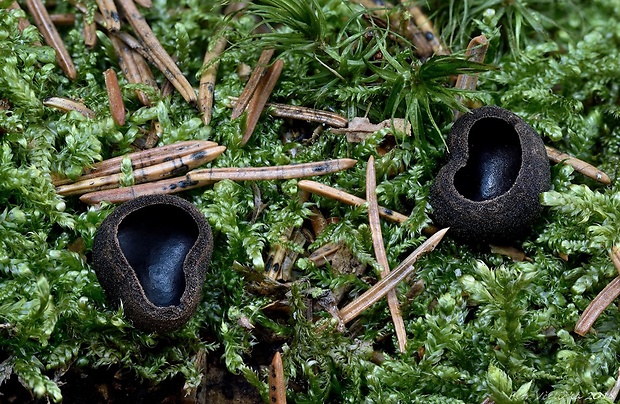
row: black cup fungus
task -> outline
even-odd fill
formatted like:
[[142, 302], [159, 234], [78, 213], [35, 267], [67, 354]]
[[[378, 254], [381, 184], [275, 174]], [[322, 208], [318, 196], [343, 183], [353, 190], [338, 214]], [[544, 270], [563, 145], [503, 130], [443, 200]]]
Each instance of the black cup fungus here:
[[494, 106], [488, 106], [476, 109], [464, 115], [454, 123], [448, 138], [449, 160], [440, 170], [431, 188], [430, 203], [433, 209], [432, 216], [435, 224], [441, 227], [450, 227], [451, 235], [469, 242], [510, 242], [526, 235], [542, 210], [539, 200], [539, 195], [550, 188], [550, 169], [547, 154], [541, 138], [527, 123], [510, 111]]
[[167, 332], [182, 327], [194, 313], [199, 303], [208, 265], [211, 257], [213, 240], [210, 227], [203, 214], [192, 204], [179, 197], [167, 195], [150, 195], [137, 198], [120, 205], [103, 221], [94, 238], [93, 253], [93, 264], [99, 281], [105, 291], [107, 298], [114, 304], [118, 305], [122, 302], [125, 314], [136, 327], [149, 331]]

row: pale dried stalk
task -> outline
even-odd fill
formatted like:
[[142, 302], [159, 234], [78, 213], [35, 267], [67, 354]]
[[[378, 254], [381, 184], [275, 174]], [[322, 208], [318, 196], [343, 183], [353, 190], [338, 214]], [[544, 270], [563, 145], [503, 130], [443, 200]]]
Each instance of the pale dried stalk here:
[[211, 49], [206, 52], [203, 61], [203, 71], [201, 75], [200, 82], [198, 100], [198, 106], [203, 115], [202, 116], [203, 123], [207, 126], [209, 125], [212, 117], [212, 112], [214, 100], [214, 96], [215, 84], [219, 63], [218, 59], [224, 51], [227, 45], [227, 38], [225, 35], [221, 35], [214, 43]]
[[577, 158], [549, 146], [545, 146], [549, 160], [555, 163], [563, 163], [571, 166], [578, 172], [596, 181], [605, 185], [611, 185], [611, 178], [605, 173], [594, 166]]
[[126, 115], [125, 108], [117, 78], [116, 72], [111, 68], [104, 71], [104, 77], [109, 103], [111, 115], [114, 121], [117, 125], [122, 126], [125, 124]]
[[286, 404], [286, 387], [284, 377], [284, 371], [280, 352], [278, 350], [273, 357], [269, 371], [269, 390], [270, 402], [274, 404]]
[[[489, 46], [487, 38], [483, 35], [475, 37], [469, 42], [465, 55], [469, 61], [483, 63]], [[475, 91], [477, 86], [478, 79], [478, 75], [459, 74], [454, 88], [471, 91]], [[461, 111], [455, 110], [454, 113], [454, 120], [458, 119], [462, 115]], [[461, 100], [460, 96], [456, 99]]]
[[620, 294], [620, 275], [611, 281], [590, 303], [584, 311], [577, 322], [574, 329], [575, 333], [584, 336], [588, 333], [594, 323], [600, 315]]
[[[193, 169], [213, 160], [223, 153], [227, 149], [223, 145], [194, 152], [188, 155], [181, 156], [165, 162], [135, 170], [133, 173], [133, 177], [136, 184], [160, 180], [166, 178], [182, 175]], [[56, 189], [58, 194], [67, 196], [72, 195], [78, 195], [95, 192], [118, 187], [123, 174], [119, 173], [81, 181], [71, 184], [60, 186]]]
[[246, 129], [243, 137], [241, 141], [241, 145], [245, 145], [251, 136], [261, 115], [266, 103], [279, 79], [284, 63], [282, 59], [278, 59], [267, 70], [261, 78], [248, 106], [248, 114], [246, 122]]
[[50, 46], [55, 49], [57, 62], [63, 71], [70, 79], [75, 80], [77, 76], [77, 72], [74, 64], [56, 28], [51, 20], [48, 12], [41, 0], [25, 0], [24, 2], [43, 37], [45, 42]]
[[231, 114], [231, 118], [235, 119], [241, 116], [241, 115], [248, 105], [256, 89], [260, 79], [264, 75], [270, 61], [275, 51], [274, 49], [266, 49], [262, 51], [256, 66], [253, 71], [244, 89], [240, 95], [237, 103], [234, 107]]
[[373, 304], [385, 296], [389, 291], [394, 289], [398, 283], [405, 279], [415, 270], [413, 265], [419, 257], [435, 248], [445, 235], [449, 228], [445, 228], [438, 231], [430, 237], [419, 247], [411, 254], [396, 268], [348, 305], [343, 308], [340, 312], [342, 319], [345, 324], [351, 321]]
[[[121, 166], [122, 162], [125, 158], [129, 158], [132, 163], [132, 170], [137, 170], [149, 166], [156, 165], [175, 158], [190, 154], [199, 150], [218, 146], [216, 142], [208, 141], [196, 140], [194, 141], [185, 141], [146, 150], [127, 154], [128, 155], [115, 157], [98, 163], [93, 164], [91, 168], [86, 169], [84, 175], [80, 176], [76, 181], [80, 181], [117, 173], [121, 173]], [[63, 185], [71, 181], [62, 180], [58, 182], [54, 182], [54, 186]]]
[[83, 21], [83, 29], [84, 43], [87, 47], [92, 48], [96, 45], [97, 41], [96, 28], [96, 23], [94, 22], [88, 23], [84, 14]]
[[153, 61], [159, 70], [163, 73], [179, 92], [188, 103], [193, 104], [196, 102], [196, 95], [192, 87], [173, 60], [167, 53], [161, 44], [157, 39], [151, 29], [142, 16], [132, 0], [118, 0], [118, 4], [123, 10], [125, 16], [142, 42], [147, 53], [151, 55]]
[[[390, 272], [388, 260], [383, 241], [376, 193], [376, 174], [374, 164], [374, 157], [370, 156], [367, 164], [366, 177], [366, 196], [368, 203], [369, 224], [374, 251], [377, 261], [381, 268], [381, 278], [385, 278]], [[407, 338], [403, 319], [401, 314], [399, 302], [394, 289], [387, 292], [388, 304], [394, 325], [400, 352], [404, 354], [407, 344]]]
[[[298, 187], [303, 190], [305, 190], [314, 194], [336, 200], [352, 206], [360, 206], [366, 203], [366, 200], [329, 186], [310, 180], [302, 180], [298, 182]], [[402, 214], [378, 205], [379, 215], [384, 218], [398, 223], [402, 223], [408, 219], [408, 216]]]
[[96, 0], [99, 9], [105, 20], [105, 27], [108, 31], [112, 32], [116, 32], [120, 30], [120, 17], [117, 10], [114, 0]]
[[282, 180], [329, 174], [351, 168], [357, 161], [352, 159], [338, 159], [318, 162], [283, 166], [236, 168], [216, 168], [191, 171], [184, 176], [145, 184], [111, 190], [99, 191], [84, 195], [79, 199], [83, 202], [89, 204], [95, 204], [105, 201], [113, 203], [123, 202], [142, 195], [159, 194], [171, 194], [212, 184], [218, 181], [227, 179], [237, 181], [272, 180]]
[[[114, 34], [110, 34], [109, 37], [112, 44], [117, 54], [119, 66], [125, 77], [129, 83], [136, 84], [142, 83], [142, 78], [137, 64], [134, 58], [135, 52], [127, 44], [122, 41], [120, 37]], [[142, 90], [136, 90], [137, 97], [143, 105], [147, 106], [151, 105], [149, 98]]]
[[55, 108], [64, 112], [75, 111], [79, 112], [86, 117], [91, 119], [95, 117], [95, 113], [90, 109], [83, 104], [77, 101], [62, 97], [49, 97], [42, 101], [44, 106]]

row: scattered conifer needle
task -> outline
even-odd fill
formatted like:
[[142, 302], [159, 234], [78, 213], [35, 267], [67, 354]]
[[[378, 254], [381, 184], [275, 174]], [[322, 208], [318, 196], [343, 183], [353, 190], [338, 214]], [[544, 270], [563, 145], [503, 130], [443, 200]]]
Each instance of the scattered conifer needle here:
[[[305, 190], [314, 194], [336, 200], [352, 206], [360, 206], [366, 203], [366, 200], [350, 194], [344, 191], [310, 180], [302, 180], [298, 182], [298, 187], [303, 190]], [[408, 216], [399, 213], [384, 207], [378, 206], [379, 215], [394, 222], [401, 223], [407, 220]]]
[[[367, 164], [366, 177], [366, 196], [368, 203], [368, 208], [369, 224], [375, 255], [378, 263], [381, 267], [380, 278], [385, 278], [390, 272], [388, 260], [383, 241], [376, 193], [376, 175], [373, 156], [370, 156]], [[400, 305], [394, 289], [387, 292], [388, 303], [398, 342], [400, 352], [404, 354], [407, 344], [407, 338], [403, 320], [400, 309]]]
[[[192, 141], [185, 141], [128, 154], [125, 156], [120, 156], [109, 159], [93, 164], [91, 168], [86, 169], [84, 175], [80, 176], [76, 181], [81, 181], [94, 178], [113, 174], [121, 172], [121, 166], [122, 162], [126, 157], [130, 159], [132, 164], [132, 170], [137, 170], [149, 166], [156, 165], [175, 158], [190, 154], [202, 149], [212, 148], [219, 145], [213, 141], [194, 140]], [[65, 184], [71, 181], [62, 180], [53, 184], [56, 186]]]
[[[465, 56], [471, 61], [481, 63], [483, 63], [489, 46], [487, 38], [483, 35], [475, 37], [469, 42]], [[454, 88], [471, 91], [475, 91], [477, 86], [478, 79], [478, 75], [459, 74]], [[457, 120], [462, 115], [461, 111], [455, 110], [454, 113], [454, 120]], [[460, 102], [460, 97], [458, 97]]]
[[41, 0], [25, 0], [25, 4], [33, 18], [35, 24], [38, 28], [47, 44], [55, 49], [57, 62], [63, 71], [71, 80], [75, 80], [77, 76], [77, 72], [71, 57], [68, 52], [56, 28], [51, 20], [48, 12], [45, 6]]
[[[215, 159], [225, 151], [226, 147], [222, 146], [219, 146], [197, 151], [157, 164], [138, 169], [133, 171], [133, 177], [136, 184], [148, 182], [185, 174], [190, 170], [200, 166]], [[123, 174], [119, 173], [106, 176], [89, 179], [66, 185], [61, 186], [56, 189], [57, 193], [63, 195], [79, 195], [118, 187]]]
[[158, 68], [174, 86], [188, 103], [193, 104], [196, 102], [196, 95], [192, 87], [173, 60], [165, 50], [135, 5], [133, 0], [118, 0], [118, 3], [123, 10], [125, 16], [133, 28], [137, 36], [141, 39], [146, 51], [151, 57], [151, 59]]
[[66, 98], [62, 97], [48, 97], [43, 101], [43, 105], [48, 107], [52, 107], [65, 112], [76, 111], [80, 113], [86, 117], [91, 119], [95, 117], [95, 113], [90, 109], [80, 102]]
[[284, 63], [282, 59], [278, 59], [267, 70], [261, 78], [251, 99], [248, 105], [248, 114], [246, 122], [246, 129], [243, 137], [241, 141], [241, 145], [245, 145], [251, 136], [266, 104], [280, 76]]
[[617, 397], [620, 392], [620, 368], [619, 368], [616, 375], [616, 380], [614, 386], [607, 391], [605, 395], [611, 402], [615, 402]]
[[549, 159], [554, 163], [563, 163], [571, 166], [578, 172], [596, 181], [605, 185], [610, 185], [611, 181], [610, 177], [596, 167], [575, 157], [569, 155], [549, 146], [545, 146]]
[[145, 8], [151, 8], [153, 4], [152, 1], [153, 0], [135, 0], [135, 3]]
[[97, 204], [103, 201], [114, 203], [123, 202], [142, 195], [159, 194], [170, 194], [209, 185], [221, 180], [243, 181], [266, 180], [282, 180], [329, 174], [350, 168], [355, 164], [356, 160], [344, 158], [317, 162], [282, 166], [254, 167], [244, 168], [215, 168], [191, 171], [184, 176], [128, 187], [89, 193], [82, 196], [79, 200], [88, 204]]
[[104, 73], [104, 78], [109, 101], [110, 111], [113, 119], [117, 125], [122, 126], [125, 124], [126, 113], [124, 104], [116, 73], [113, 69], [107, 69]]
[[116, 32], [120, 30], [120, 19], [114, 0], [96, 0], [99, 9], [105, 20], [105, 27], [108, 31], [112, 32]]
[[201, 75], [200, 81], [198, 101], [198, 106], [203, 115], [202, 119], [204, 124], [207, 126], [210, 124], [214, 99], [215, 84], [219, 63], [217, 60], [224, 51], [227, 45], [227, 38], [225, 35], [221, 35], [215, 42], [211, 48], [205, 54], [203, 62], [203, 71]]
[[611, 281], [590, 303], [586, 308], [575, 325], [574, 332], [584, 337], [589, 331], [602, 312], [620, 295], [620, 275]]
[[262, 51], [256, 66], [253, 71], [244, 89], [240, 95], [237, 103], [234, 107], [231, 114], [231, 119], [235, 119], [241, 116], [241, 115], [248, 105], [255, 91], [260, 80], [265, 73], [265, 71], [275, 51], [273, 48], [269, 48]]
[[97, 42], [97, 38], [96, 29], [97, 27], [95, 22], [88, 23], [86, 19], [88, 18], [84, 14], [83, 19], [83, 28], [84, 44], [88, 47], [93, 49]]
[[286, 387], [284, 377], [284, 371], [280, 352], [277, 350], [272, 360], [269, 372], [269, 390], [270, 402], [274, 404], [286, 404]]
[[[18, 25], [18, 27], [19, 31], [23, 31], [26, 27], [30, 26], [30, 22], [25, 18], [19, 18]], [[20, 6], [17, 1], [13, 1], [9, 6], [8, 9], [11, 10], [22, 10]], [[40, 45], [40, 44], [41, 43], [37, 44]]]
[[399, 266], [357, 298], [340, 311], [342, 319], [345, 324], [351, 321], [373, 304], [382, 298], [400, 282], [409, 276], [414, 270], [413, 265], [419, 257], [435, 248], [445, 235], [449, 228], [445, 228], [438, 231], [433, 235], [429, 237], [426, 241], [404, 260]]
[[[142, 78], [138, 67], [134, 58], [135, 52], [127, 44], [122, 41], [120, 37], [115, 34], [110, 34], [109, 37], [117, 55], [119, 66], [127, 81], [133, 84], [137, 84], [142, 82]], [[146, 106], [150, 106], [150, 101], [146, 94], [142, 90], [137, 90], [136, 93], [141, 103]]]
[[[416, 6], [410, 6], [408, 9], [416, 25], [424, 35], [425, 38], [429, 43], [434, 53], [438, 55], [446, 55], [450, 53], [448, 49], [441, 43], [434, 29], [432, 22], [425, 13], [424, 14], [419, 6], [415, 5]], [[401, 0], [401, 3], [409, 3], [409, 0]]]
[[67, 26], [72, 25], [74, 24], [76, 19], [75, 14], [71, 13], [58, 13], [54, 14], [50, 14], [50, 20], [57, 26]]

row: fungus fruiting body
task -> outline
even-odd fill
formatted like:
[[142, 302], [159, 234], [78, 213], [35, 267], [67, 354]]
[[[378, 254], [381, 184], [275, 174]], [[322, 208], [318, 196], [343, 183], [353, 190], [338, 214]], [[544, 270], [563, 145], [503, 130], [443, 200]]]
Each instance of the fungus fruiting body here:
[[151, 195], [134, 199], [119, 206], [102, 223], [95, 236], [93, 248], [93, 263], [98, 278], [109, 300], [115, 304], [122, 303], [125, 314], [138, 327], [146, 330], [166, 332], [181, 327], [191, 317], [198, 305], [212, 250], [212, 234], [206, 218], [196, 207], [179, 197], [166, 195]]
[[514, 113], [498, 107], [490, 106], [477, 109], [464, 115], [453, 125], [448, 138], [449, 160], [440, 170], [431, 188], [430, 203], [433, 209], [433, 219], [438, 226], [451, 228], [451, 233], [458, 238], [473, 242], [510, 242], [525, 235], [541, 212], [539, 195], [550, 188], [550, 171], [548, 159], [542, 139], [530, 126]]

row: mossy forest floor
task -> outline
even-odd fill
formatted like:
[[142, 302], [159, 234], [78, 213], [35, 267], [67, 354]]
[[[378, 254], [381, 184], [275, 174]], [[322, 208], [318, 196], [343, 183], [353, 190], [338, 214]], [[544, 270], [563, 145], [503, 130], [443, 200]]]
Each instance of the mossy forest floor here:
[[[620, 242], [620, 195], [617, 181], [620, 159], [620, 1], [489, 0], [401, 2], [384, 7], [366, 0], [259, 0], [242, 5], [228, 0], [157, 0], [138, 9], [187, 82], [178, 92], [160, 69], [150, 64], [156, 87], [132, 78], [119, 62], [119, 35], [140, 36], [140, 23], [132, 28], [122, 12], [134, 2], [119, 0], [120, 34], [112, 34], [99, 19], [95, 0], [45, 1], [75, 70], [46, 43], [35, 24], [36, 2], [0, 0], [0, 402], [152, 402], [211, 401], [218, 392], [230, 400], [270, 401], [269, 366], [275, 351], [281, 352], [288, 403], [607, 403], [615, 401], [620, 358], [620, 313], [614, 299], [582, 337], [574, 328], [587, 306], [619, 274], [609, 254]], [[365, 199], [367, 160], [375, 158], [378, 204], [407, 216], [405, 222], [380, 221], [389, 267], [395, 267], [427, 239], [433, 218], [428, 191], [448, 152], [445, 141], [456, 112], [483, 105], [496, 105], [516, 113], [539, 133], [545, 144], [595, 166], [612, 179], [605, 185], [565, 164], [551, 164], [551, 189], [539, 196], [544, 211], [528, 235], [502, 246], [465, 244], [449, 236], [416, 263], [416, 272], [396, 287], [408, 348], [401, 354], [387, 301], [383, 298], [341, 329], [333, 315], [379, 281], [380, 268], [373, 248], [367, 203], [354, 207], [325, 196], [301, 195], [299, 179], [259, 181], [223, 181], [178, 193], [205, 214], [213, 230], [215, 248], [197, 313], [183, 328], [166, 334], [137, 330], [119, 308], [108, 303], [92, 267], [93, 234], [115, 205], [88, 206], [76, 196], [59, 196], [55, 183], [77, 179], [91, 164], [145, 148], [189, 140], [212, 140], [227, 150], [203, 167], [264, 167], [345, 158], [358, 160], [354, 168], [310, 179]], [[335, 120], [325, 125], [273, 115], [274, 107], [250, 110], [232, 120], [231, 111], [264, 49], [274, 49], [272, 71], [282, 68], [267, 101], [324, 111]], [[198, 94], [200, 77], [218, 64], [211, 120], [205, 124], [203, 112], [185, 100]], [[287, 279], [266, 282], [276, 247], [297, 254]], [[103, 73], [112, 68], [117, 74], [124, 108], [111, 110]], [[483, 34], [489, 45], [483, 65], [465, 57], [468, 41]], [[119, 185], [131, 186], [137, 178], [127, 158], [121, 162]], [[339, 248], [328, 264], [312, 259], [311, 253], [329, 244]], [[479, 77], [477, 90], [455, 88], [455, 80], [462, 73]], [[364, 118], [372, 125], [344, 134], [335, 127]], [[311, 222], [321, 216], [327, 219], [323, 231], [314, 232]], [[224, 43], [224, 50], [204, 65], [205, 55]], [[432, 21], [437, 36], [430, 36], [426, 17]], [[156, 51], [141, 49], [148, 59]], [[78, 112], [65, 104], [77, 101]]]

